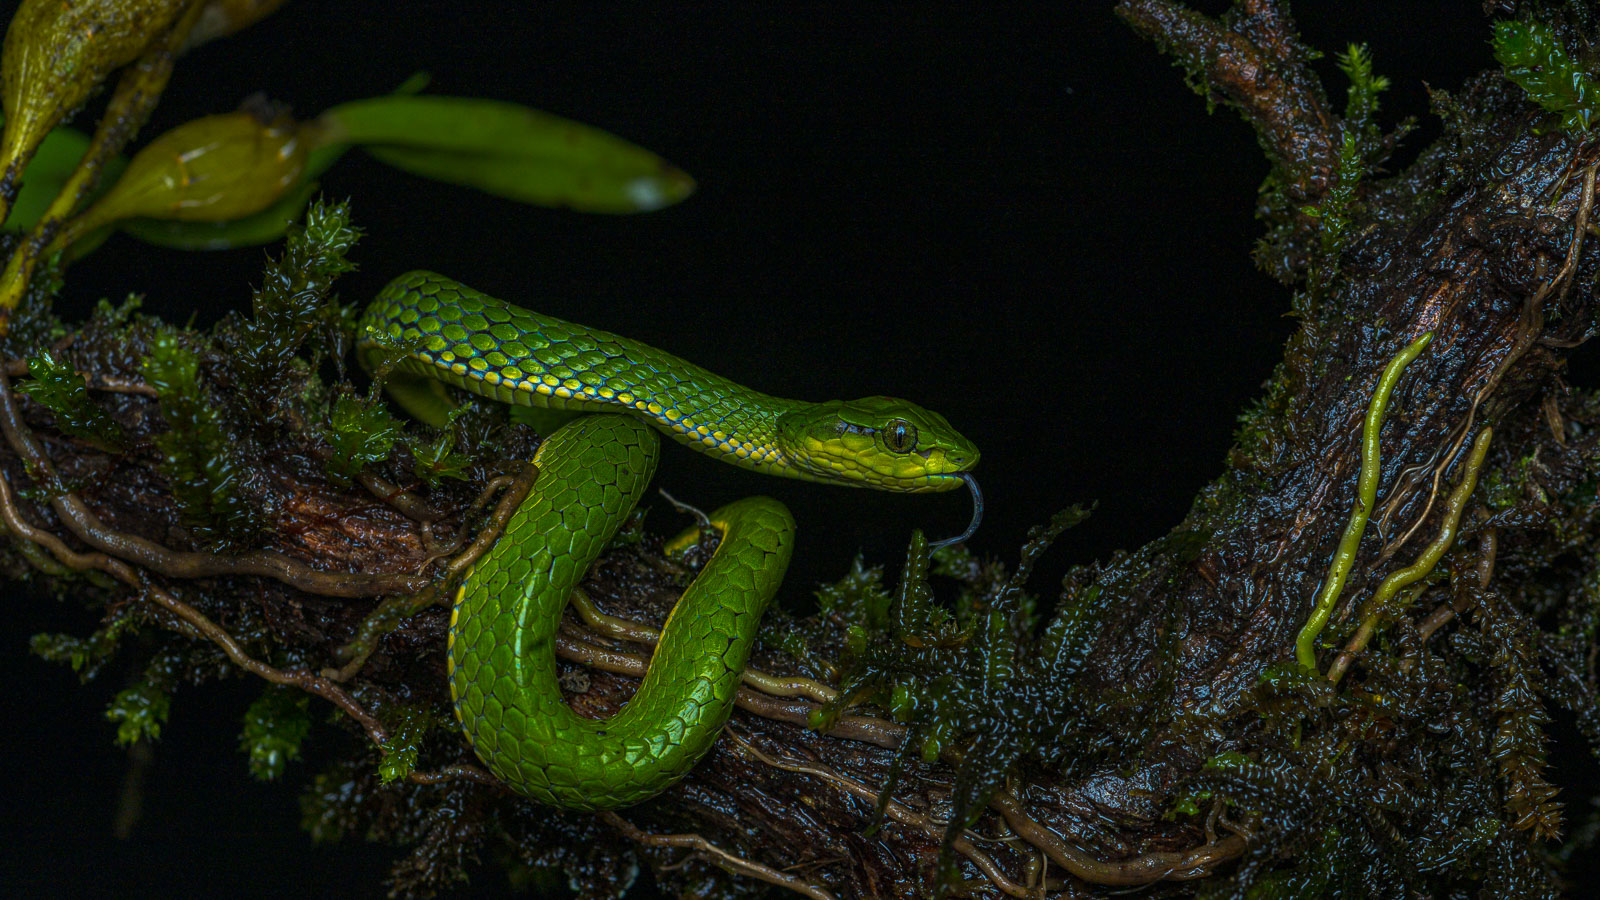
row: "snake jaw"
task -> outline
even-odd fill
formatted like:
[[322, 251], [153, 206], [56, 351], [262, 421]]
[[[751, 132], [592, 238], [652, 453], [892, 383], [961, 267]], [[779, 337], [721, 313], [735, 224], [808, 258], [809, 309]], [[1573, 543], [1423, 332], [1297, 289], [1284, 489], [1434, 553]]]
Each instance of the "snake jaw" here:
[[901, 492], [936, 492], [956, 489], [964, 483], [963, 475], [978, 464], [978, 448], [952, 428], [943, 417], [908, 401], [885, 397], [870, 397], [852, 401], [830, 401], [804, 405], [783, 415], [778, 424], [778, 437], [786, 460], [802, 478]]

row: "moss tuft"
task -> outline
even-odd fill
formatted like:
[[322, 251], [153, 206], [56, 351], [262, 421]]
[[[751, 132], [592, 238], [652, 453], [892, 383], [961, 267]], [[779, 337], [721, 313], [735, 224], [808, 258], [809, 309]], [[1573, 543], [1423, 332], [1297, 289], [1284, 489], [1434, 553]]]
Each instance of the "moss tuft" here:
[[246, 753], [251, 776], [264, 781], [275, 780], [283, 774], [289, 762], [299, 758], [301, 746], [311, 727], [308, 694], [271, 684], [246, 710], [240, 740], [241, 750]]
[[143, 365], [145, 379], [156, 392], [162, 413], [171, 430], [154, 438], [162, 457], [161, 467], [182, 510], [184, 521], [203, 542], [220, 549], [239, 549], [249, 545], [264, 527], [254, 505], [243, 495], [240, 482], [245, 476], [245, 466], [236, 450], [238, 445], [225, 430], [222, 415], [211, 403], [200, 382], [198, 357], [175, 332], [158, 334]]
[[1561, 127], [1568, 131], [1588, 131], [1600, 105], [1600, 86], [1591, 74], [1580, 67], [1551, 28], [1539, 22], [1523, 21], [1502, 21], [1495, 23], [1492, 44], [1496, 59], [1503, 67], [1506, 78], [1521, 87], [1536, 104], [1560, 117]]
[[122, 427], [89, 398], [83, 377], [69, 364], [58, 358], [48, 349], [27, 361], [30, 380], [17, 385], [18, 392], [28, 395], [53, 414], [57, 428], [64, 434], [82, 439], [96, 448], [113, 453], [120, 452], [125, 448], [127, 437]]

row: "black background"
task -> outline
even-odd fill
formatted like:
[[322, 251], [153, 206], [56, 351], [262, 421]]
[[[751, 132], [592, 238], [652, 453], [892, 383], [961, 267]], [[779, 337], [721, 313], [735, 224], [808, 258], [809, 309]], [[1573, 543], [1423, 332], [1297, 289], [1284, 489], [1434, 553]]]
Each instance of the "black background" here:
[[[1267, 166], [1248, 127], [1226, 109], [1212, 116], [1169, 64], [1099, 3], [615, 6], [602, 4], [294, 2], [260, 25], [185, 58], [146, 136], [264, 91], [306, 118], [340, 101], [386, 93], [418, 69], [432, 73], [431, 92], [512, 100], [590, 123], [648, 147], [692, 173], [701, 186], [685, 204], [654, 214], [616, 218], [536, 209], [407, 176], [354, 153], [323, 177], [329, 195], [350, 198], [364, 237], [341, 294], [363, 300], [407, 268], [430, 267], [517, 303], [645, 340], [766, 392], [811, 399], [890, 393], [936, 408], [981, 447], [989, 516], [973, 548], [1011, 560], [1028, 529], [1068, 503], [1099, 500], [1094, 518], [1062, 540], [1035, 583], [1047, 595], [1065, 567], [1148, 542], [1181, 520], [1196, 490], [1218, 473], [1240, 410], [1257, 394], [1290, 330], [1287, 291], [1252, 268], [1253, 200]], [[376, 897], [392, 850], [357, 844], [316, 848], [297, 827], [296, 787], [312, 769], [295, 763], [283, 786], [253, 783], [236, 748], [239, 716], [258, 686], [245, 682], [180, 691], [148, 777], [144, 815], [129, 840], [113, 840], [110, 827], [127, 761], [101, 714], [117, 675], [80, 689], [70, 672], [27, 655], [28, 634], [93, 628], [84, 611], [21, 594], [8, 596], [0, 653], [6, 753], [0, 883], [29, 894], [282, 896], [292, 891]], [[756, 491], [783, 498], [803, 530], [782, 602], [802, 610], [814, 583], [840, 574], [855, 552], [897, 567], [911, 521], [940, 536], [966, 523], [965, 495], [895, 496], [767, 479], [669, 445], [656, 484], [707, 508]], [[1437, 134], [1423, 82], [1448, 89], [1492, 63], [1477, 3], [1300, 2], [1294, 10], [1336, 104], [1345, 90], [1331, 56], [1353, 40], [1371, 44], [1378, 71], [1393, 78], [1382, 118], [1419, 117], [1395, 169]], [[206, 323], [247, 302], [264, 250], [182, 255], [117, 236], [68, 275], [67, 312], [135, 290], [163, 315]], [[1579, 749], [1555, 757], [1573, 818], [1582, 818], [1593, 762]], [[483, 869], [471, 893], [503, 892], [500, 875]], [[320, 728], [306, 749], [338, 739]]]

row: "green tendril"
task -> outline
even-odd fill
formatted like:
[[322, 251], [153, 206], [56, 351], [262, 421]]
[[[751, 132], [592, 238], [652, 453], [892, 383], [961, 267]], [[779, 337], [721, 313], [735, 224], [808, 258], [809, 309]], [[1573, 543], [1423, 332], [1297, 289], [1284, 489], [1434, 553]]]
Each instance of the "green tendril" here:
[[1404, 370], [1432, 340], [1433, 333], [1428, 331], [1395, 356], [1386, 367], [1374, 392], [1365, 420], [1362, 444], [1362, 464], [1358, 479], [1357, 492], [1350, 519], [1330, 566], [1314, 610], [1296, 639], [1296, 659], [1301, 666], [1314, 671], [1316, 667], [1315, 641], [1325, 626], [1336, 604], [1351, 569], [1371, 511], [1374, 507], [1381, 470], [1380, 445], [1379, 437], [1389, 397]]

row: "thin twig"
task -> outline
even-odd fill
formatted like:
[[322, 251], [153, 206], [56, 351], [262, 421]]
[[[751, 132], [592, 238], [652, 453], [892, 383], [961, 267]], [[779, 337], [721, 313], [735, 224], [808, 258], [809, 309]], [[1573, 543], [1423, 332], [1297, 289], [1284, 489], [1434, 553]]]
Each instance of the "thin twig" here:
[[1053, 831], [1029, 817], [1017, 799], [1006, 790], [997, 793], [990, 805], [1002, 814], [1010, 827], [1030, 843], [1041, 848], [1057, 864], [1084, 881], [1105, 885], [1142, 886], [1165, 880], [1191, 880], [1208, 876], [1215, 867], [1242, 854], [1248, 845], [1244, 834], [1234, 834], [1183, 852], [1163, 851], [1111, 862], [1102, 861], [1069, 844]]

